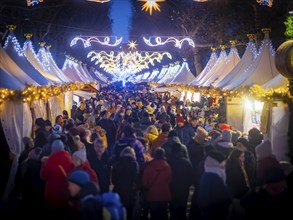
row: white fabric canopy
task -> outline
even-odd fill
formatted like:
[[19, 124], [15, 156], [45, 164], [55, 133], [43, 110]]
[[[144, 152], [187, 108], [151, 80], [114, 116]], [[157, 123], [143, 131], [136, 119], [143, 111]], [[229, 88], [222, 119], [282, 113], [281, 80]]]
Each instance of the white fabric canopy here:
[[18, 79], [10, 75], [0, 68], [0, 88], [5, 88], [13, 90], [21, 90], [25, 89], [25, 85], [21, 83]]
[[89, 99], [95, 95], [95, 93], [88, 92], [84, 91], [76, 90], [78, 91], [73, 91], [73, 95], [76, 95], [84, 98]]
[[167, 72], [169, 67], [167, 66], [163, 66], [163, 68], [161, 69], [159, 74], [155, 77], [154, 82], [157, 82], [163, 78]]
[[202, 72], [192, 81], [191, 82], [190, 84], [192, 85], [196, 85], [198, 81], [199, 81], [210, 71], [217, 61], [217, 57], [216, 52], [212, 52], [211, 56], [208, 62]]
[[23, 71], [8, 55], [5, 51], [0, 44], [0, 68], [2, 69], [9, 75], [13, 78], [17, 78], [19, 82], [24, 85], [28, 83], [34, 85], [38, 86], [40, 84], [38, 84]]
[[178, 75], [180, 67], [180, 64], [173, 64], [171, 65], [170, 65], [162, 79], [157, 82], [160, 83], [170, 83], [174, 77], [176, 77]]
[[32, 118], [29, 103], [24, 103], [20, 102], [18, 103], [9, 101], [5, 101], [0, 107], [0, 116], [1, 122], [7, 143], [8, 143], [10, 150], [14, 157], [7, 185], [3, 197], [3, 201], [7, 200], [9, 195], [12, 190], [14, 185], [14, 181], [17, 170], [18, 164], [18, 158], [20, 154], [24, 148], [22, 138], [28, 136], [26, 137], [31, 137], [32, 125]]
[[[48, 67], [46, 66], [50, 64], [43, 65], [42, 64], [38, 59], [38, 58], [34, 51], [32, 43], [30, 39], [27, 39], [24, 44], [23, 48], [23, 52], [26, 57], [28, 60], [34, 67], [36, 69], [49, 81], [55, 83], [62, 83], [62, 81], [58, 78], [52, 74], [51, 74], [47, 68]], [[50, 61], [46, 62], [49, 63], [49, 62]]]
[[4, 49], [9, 56], [19, 67], [21, 69], [32, 79], [37, 83], [40, 85], [48, 85], [48, 80], [36, 70], [26, 58], [23, 53], [22, 48], [21, 48], [17, 39], [14, 35], [12, 30], [6, 39]]
[[189, 84], [195, 77], [191, 72], [190, 70], [187, 62], [183, 62], [180, 69], [178, 75], [170, 82], [172, 83]]
[[280, 74], [279, 74], [272, 79], [263, 85], [261, 86], [265, 89], [270, 89], [268, 88], [276, 89], [278, 88], [287, 86], [289, 83], [288, 79], [283, 76]]
[[259, 52], [257, 56], [254, 60], [252, 64], [244, 71], [240, 74], [238, 78], [234, 80], [228, 85], [223, 88], [228, 89], [235, 89], [242, 86], [252, 86], [253, 84], [257, 84], [261, 85], [264, 84], [278, 75], [278, 72], [275, 65], [274, 60], [274, 55], [275, 53], [272, 47], [272, 45], [268, 34], [265, 34], [264, 40], [263, 40], [259, 50]]
[[220, 66], [220, 68], [219, 68], [201, 85], [206, 86], [214, 85], [214, 84], [220, 81], [236, 66], [240, 60], [238, 52], [235, 46], [232, 46], [229, 54], [227, 57], [225, 64]]
[[59, 68], [56, 64], [49, 49], [45, 49], [44, 46], [41, 46], [37, 54], [37, 57], [38, 59], [46, 69], [46, 71], [50, 72], [50, 74], [58, 78], [61, 82], [66, 83], [71, 81], [65, 76], [65, 75]]
[[246, 49], [241, 59], [235, 67], [220, 81], [213, 86], [217, 87], [224, 87], [228, 85], [239, 77], [253, 62], [257, 54], [257, 51], [254, 43], [253, 40], [250, 40], [247, 45], [246, 48]]
[[154, 92], [173, 92], [179, 90], [175, 87], [156, 87], [158, 88], [154, 88]]
[[154, 69], [148, 79], [149, 82], [153, 82], [154, 80], [158, 75], [160, 73], [158, 69]]
[[224, 64], [225, 66], [225, 64], [227, 60], [227, 55], [225, 50], [223, 49], [222, 49], [220, 54], [215, 64], [214, 65], [206, 75], [202, 77], [203, 78], [192, 85], [202, 86], [207, 80], [221, 69]]

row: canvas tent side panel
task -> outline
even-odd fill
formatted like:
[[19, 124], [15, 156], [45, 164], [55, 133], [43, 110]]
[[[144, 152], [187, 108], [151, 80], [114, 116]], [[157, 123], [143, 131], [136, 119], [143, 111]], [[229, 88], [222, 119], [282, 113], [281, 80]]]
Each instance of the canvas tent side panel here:
[[241, 98], [233, 98], [227, 97], [226, 100], [226, 115], [227, 123], [237, 130], [243, 131], [243, 118], [244, 110], [242, 100]]
[[52, 97], [48, 99], [49, 107], [49, 114], [48, 119], [51, 120], [53, 126], [55, 124], [55, 120], [56, 116], [61, 115], [62, 115], [62, 112], [60, 100], [55, 96], [56, 97]]
[[288, 153], [289, 153], [288, 137], [289, 117], [289, 110], [288, 105], [280, 101], [274, 103], [276, 104], [271, 110], [271, 123], [269, 127], [269, 135], [272, 143], [273, 153], [277, 158], [277, 159], [281, 161], [282, 160], [289, 161]]
[[6, 101], [0, 106], [0, 117], [6, 139], [9, 146], [10, 151], [14, 156], [14, 157], [7, 185], [4, 193], [3, 200], [7, 200], [10, 193], [13, 188], [15, 176], [17, 171], [18, 163], [18, 158], [20, 154], [24, 148], [22, 140], [24, 136], [31, 137], [32, 125], [33, 124], [31, 114], [29, 103], [21, 103]]

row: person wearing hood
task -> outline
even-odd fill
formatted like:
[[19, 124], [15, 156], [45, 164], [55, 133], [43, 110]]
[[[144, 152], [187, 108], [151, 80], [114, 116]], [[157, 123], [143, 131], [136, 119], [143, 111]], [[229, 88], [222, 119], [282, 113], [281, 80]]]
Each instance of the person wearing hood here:
[[167, 142], [168, 138], [168, 135], [172, 127], [173, 126], [169, 123], [164, 123], [161, 128], [162, 132], [162, 133], [159, 134], [157, 138], [153, 141], [151, 151], [151, 155], [154, 155], [155, 150], [159, 147], [163, 145], [163, 144]]
[[173, 130], [169, 132], [167, 141], [161, 146], [165, 151], [166, 157], [168, 161], [173, 157], [172, 154], [172, 146], [175, 144], [180, 144], [181, 148], [181, 154], [184, 157], [189, 160], [189, 155], [186, 146], [182, 144], [178, 136], [177, 135], [176, 131]]
[[172, 179], [172, 171], [170, 166], [166, 160], [165, 151], [161, 148], [157, 148], [154, 156], [154, 160], [146, 164], [144, 171], [143, 170], [142, 183], [143, 187], [147, 190], [147, 201], [149, 204], [151, 216], [151, 220], [167, 220], [168, 218], [167, 207], [168, 209], [168, 204], [171, 200], [171, 195], [170, 186]]
[[72, 154], [72, 159], [76, 170], [77, 169], [83, 170], [86, 171], [90, 176], [92, 182], [98, 183], [98, 179], [96, 174], [94, 170], [91, 167], [88, 160], [87, 161], [87, 156], [86, 149], [84, 148], [81, 149], [76, 151]]
[[98, 185], [91, 181], [89, 174], [85, 171], [81, 170], [75, 170], [69, 174], [68, 179], [68, 188], [70, 195], [70, 201], [73, 207], [73, 212], [77, 218], [77, 220], [86, 220], [103, 219], [103, 209], [102, 202], [94, 198], [98, 196], [100, 191]]
[[146, 130], [145, 135], [144, 133], [144, 138], [147, 139], [147, 140], [149, 144], [150, 149], [152, 149], [154, 140], [158, 137], [159, 133], [158, 130], [155, 125], [150, 125]]
[[222, 133], [222, 139], [217, 142], [215, 146], [215, 149], [221, 152], [225, 155], [227, 159], [228, 157], [232, 151], [234, 146], [233, 147], [232, 138], [232, 131], [230, 130], [223, 130]]
[[112, 174], [112, 183], [114, 186], [113, 191], [118, 193], [125, 208], [126, 207], [128, 220], [134, 219], [134, 203], [137, 195], [137, 191], [139, 186], [139, 166], [136, 160], [134, 149], [130, 147], [126, 147], [121, 153], [117, 163], [113, 165]]

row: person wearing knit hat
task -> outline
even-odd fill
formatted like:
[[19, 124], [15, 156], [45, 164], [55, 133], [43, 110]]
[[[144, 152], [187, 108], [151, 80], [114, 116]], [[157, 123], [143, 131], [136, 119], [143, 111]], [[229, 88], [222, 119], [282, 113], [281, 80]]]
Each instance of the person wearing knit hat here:
[[64, 150], [64, 145], [62, 141], [58, 139], [56, 140], [52, 143], [52, 153], [57, 152]]
[[91, 167], [87, 159], [86, 149], [84, 148], [83, 148], [76, 151], [72, 154], [72, 158], [75, 168], [85, 171], [89, 174], [91, 181], [98, 183], [98, 179], [96, 174], [94, 170]]
[[73, 160], [73, 161], [75, 164], [79, 164], [79, 165], [84, 163], [86, 160], [87, 159], [86, 152], [85, 148], [81, 148], [83, 149], [80, 149], [76, 151], [72, 154]]
[[56, 124], [52, 129], [52, 133], [56, 134], [60, 134], [58, 135], [62, 134], [62, 127], [58, 124]]
[[68, 188], [72, 197], [76, 196], [78, 194], [82, 187], [84, 187], [91, 182], [89, 174], [85, 171], [81, 170], [75, 170], [69, 175], [68, 180], [69, 183]]
[[184, 118], [182, 116], [178, 116], [176, 120], [177, 122], [178, 127], [179, 126], [183, 126], [185, 122]]

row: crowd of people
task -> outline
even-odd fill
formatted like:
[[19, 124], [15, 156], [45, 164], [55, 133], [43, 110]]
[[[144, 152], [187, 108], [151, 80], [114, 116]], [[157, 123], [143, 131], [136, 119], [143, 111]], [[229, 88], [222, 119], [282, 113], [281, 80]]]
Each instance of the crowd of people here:
[[[19, 193], [22, 203], [22, 210], [26, 216], [36, 219], [40, 217], [36, 210], [43, 210], [47, 219], [67, 217], [75, 219], [157, 219], [165, 220], [204, 219], [225, 219], [280, 218], [290, 212], [290, 202], [292, 195], [292, 165], [288, 162], [279, 162], [273, 154], [270, 140], [265, 140], [258, 128], [253, 128], [246, 134], [234, 129], [223, 121], [211, 104], [208, 111], [204, 111], [203, 106], [188, 107], [176, 97], [152, 92], [148, 88], [127, 90], [107, 87], [101, 89], [91, 100], [83, 100], [72, 107], [70, 114], [66, 111], [56, 117], [54, 123], [42, 118], [36, 118], [34, 126], [34, 139], [27, 137], [23, 138], [25, 148], [19, 159], [19, 165], [15, 183], [15, 191]], [[114, 208], [120, 207], [118, 215], [114, 218], [112, 210], [105, 211], [106, 203], [112, 203]]]

